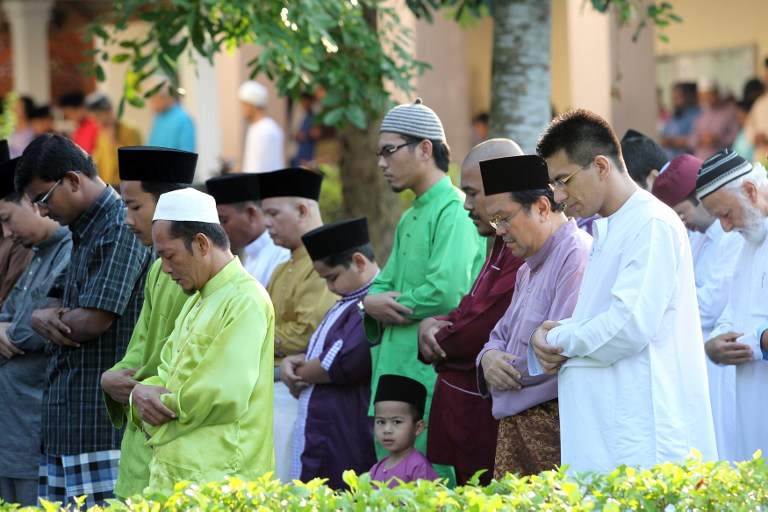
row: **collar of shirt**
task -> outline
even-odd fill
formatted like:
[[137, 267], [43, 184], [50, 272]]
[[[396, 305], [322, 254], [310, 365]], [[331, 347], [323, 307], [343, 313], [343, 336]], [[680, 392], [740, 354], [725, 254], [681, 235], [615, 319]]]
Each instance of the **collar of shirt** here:
[[578, 228], [576, 223], [572, 218], [562, 225], [551, 235], [548, 238], [539, 250], [525, 261], [527, 263], [532, 273], [536, 272], [541, 265], [545, 262], [552, 251], [559, 243], [559, 242]]
[[346, 302], [352, 300], [356, 300], [361, 298], [365, 296], [376, 278], [379, 275], [380, 271], [377, 271], [376, 275], [373, 278], [360, 288], [348, 294], [342, 295], [340, 302]]
[[244, 248], [245, 255], [250, 258], [254, 258], [258, 257], [261, 252], [268, 246], [272, 245], [272, 241], [267, 230], [265, 230], [262, 234]]
[[308, 260], [309, 255], [304, 245], [302, 244], [295, 249], [291, 251], [290, 263], [294, 264], [298, 261], [307, 258]]
[[645, 194], [649, 194], [638, 188], [619, 208], [614, 213], [607, 217], [601, 217], [594, 220], [593, 227], [593, 231], [592, 235], [594, 239], [593, 249], [596, 249], [602, 239], [603, 241], [608, 233], [609, 226], [613, 226], [620, 228], [625, 218], [632, 219], [631, 211], [637, 206], [641, 204]]
[[413, 207], [416, 208], [422, 207], [430, 202], [434, 199], [439, 197], [452, 187], [452, 184], [449, 177], [445, 176], [436, 183], [420, 196], [413, 201]]
[[69, 231], [66, 227], [60, 226], [51, 236], [44, 240], [33, 246], [32, 249], [36, 253], [56, 244], [68, 235]]
[[119, 200], [117, 195], [111, 187], [107, 186], [96, 201], [89, 206], [69, 227], [75, 241], [79, 242], [88, 235], [91, 228], [100, 218], [103, 212], [115, 202]]
[[226, 285], [237, 273], [241, 271], [242, 267], [238, 258], [234, 257], [231, 261], [224, 266], [220, 271], [207, 282], [205, 284], [200, 291], [201, 298], [206, 298], [210, 296]]

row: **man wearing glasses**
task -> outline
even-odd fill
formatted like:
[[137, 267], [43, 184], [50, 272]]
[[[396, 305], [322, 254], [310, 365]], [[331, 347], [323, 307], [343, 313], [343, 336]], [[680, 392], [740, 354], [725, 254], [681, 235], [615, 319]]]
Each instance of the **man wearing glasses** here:
[[564, 320], [544, 322], [533, 334], [527, 361], [531, 375], [558, 373], [558, 393], [560, 417], [562, 462], [575, 471], [609, 472], [621, 464], [649, 467], [657, 463], [683, 460], [694, 447], [709, 461], [717, 458], [691, 252], [685, 227], [673, 210], [636, 185], [627, 171], [616, 136], [606, 121], [590, 111], [574, 110], [554, 120], [540, 140], [536, 151], [547, 161], [549, 175], [555, 184], [555, 200], [564, 205], [566, 215], [586, 217], [599, 212], [601, 218], [595, 221], [595, 239], [573, 316]]
[[[429, 411], [436, 375], [433, 367], [418, 361], [418, 327], [421, 320], [427, 317], [446, 314], [456, 307], [464, 294], [468, 292], [485, 259], [485, 242], [463, 209], [463, 197], [447, 176], [450, 154], [441, 121], [433, 111], [417, 99], [415, 103], [394, 107], [385, 117], [381, 126], [378, 147], [379, 166], [394, 192], [412, 190], [417, 196], [412, 206], [403, 214], [396, 230], [392, 251], [385, 267], [374, 282], [364, 303], [366, 335], [372, 343], [372, 397], [376, 395], [375, 386], [382, 374], [397, 374], [420, 381], [429, 390], [425, 411]], [[421, 434], [415, 445], [424, 454], [426, 447], [426, 434]], [[380, 458], [386, 453], [377, 444], [377, 452]]]
[[59, 305], [33, 311], [31, 322], [33, 329], [49, 341], [48, 352], [50, 356], [42, 407], [42, 457], [39, 496], [49, 500], [70, 502], [74, 497], [85, 495], [87, 507], [112, 497], [118, 466], [122, 432], [112, 428], [101, 393], [100, 376], [123, 356], [142, 306], [144, 278], [150, 261], [150, 250], [142, 245], [124, 222], [125, 206], [116, 193], [99, 178], [92, 161], [83, 150], [63, 136], [47, 134], [37, 138], [27, 147], [16, 170], [15, 190], [25, 193], [43, 214], [70, 228], [73, 240], [71, 263], [65, 274], [62, 299]]
[[507, 473], [530, 475], [553, 469], [560, 464], [560, 430], [557, 397], [557, 380], [555, 376], [530, 377], [527, 371], [527, 349], [530, 336], [540, 323], [548, 319], [558, 320], [570, 316], [573, 311], [593, 239], [564, 215], [555, 200], [544, 160], [535, 154], [494, 159], [480, 162], [487, 212], [496, 231], [513, 255], [526, 260], [518, 271], [511, 303], [491, 333], [488, 341], [477, 357], [477, 377], [481, 393], [491, 396], [493, 416], [500, 421], [495, 455], [494, 476], [500, 478]]

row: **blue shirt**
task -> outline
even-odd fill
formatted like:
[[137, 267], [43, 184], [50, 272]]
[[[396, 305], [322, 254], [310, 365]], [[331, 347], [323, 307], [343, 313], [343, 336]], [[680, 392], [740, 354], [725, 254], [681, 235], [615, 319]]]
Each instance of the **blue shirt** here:
[[[683, 136], [687, 137], [692, 134], [695, 122], [701, 112], [700, 108], [696, 106], [686, 108], [680, 115], [674, 115], [667, 121], [662, 130], [662, 136], [667, 137], [679, 137]], [[682, 154], [686, 151], [676, 148], [671, 148], [665, 147], [670, 159]]]
[[194, 152], [196, 147], [195, 138], [195, 127], [192, 118], [182, 108], [177, 102], [173, 107], [155, 116], [153, 124], [148, 141], [148, 146], [154, 146], [170, 148]]

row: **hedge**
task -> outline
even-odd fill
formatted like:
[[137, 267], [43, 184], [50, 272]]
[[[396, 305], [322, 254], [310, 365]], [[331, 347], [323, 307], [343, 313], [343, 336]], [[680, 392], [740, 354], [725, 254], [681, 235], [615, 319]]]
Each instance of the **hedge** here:
[[[332, 491], [318, 479], [308, 483], [282, 484], [267, 475], [249, 483], [232, 477], [229, 481], [200, 485], [184, 482], [178, 484], [173, 494], [168, 497], [150, 494], [135, 497], [123, 502], [112, 500], [105, 510], [146, 512], [173, 511], [216, 511], [235, 510], [320, 512], [341, 510], [364, 511], [436, 510], [445, 511], [595, 511], [614, 512], [630, 510], [664, 511], [768, 511], [768, 468], [758, 452], [752, 460], [732, 465], [725, 462], [702, 462], [696, 453], [683, 464], [664, 463], [646, 470], [623, 466], [606, 475], [591, 474], [569, 475], [562, 469], [530, 477], [507, 476], [486, 486], [470, 485], [449, 489], [440, 482], [420, 481], [402, 485], [394, 489], [379, 489], [366, 474], [359, 477], [352, 472], [345, 473], [345, 480], [350, 487], [350, 491]], [[39, 507], [24, 509], [51, 512], [61, 509], [58, 504], [46, 502]], [[0, 504], [0, 511], [15, 510], [18, 505]]]

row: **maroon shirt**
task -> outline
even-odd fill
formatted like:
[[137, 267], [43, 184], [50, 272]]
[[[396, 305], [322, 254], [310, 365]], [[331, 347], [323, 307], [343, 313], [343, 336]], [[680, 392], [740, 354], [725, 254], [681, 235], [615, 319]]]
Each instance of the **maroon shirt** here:
[[431, 462], [455, 466], [458, 484], [465, 484], [477, 470], [487, 469], [481, 480], [486, 485], [490, 480], [493, 472], [498, 423], [491, 414], [491, 400], [482, 397], [477, 387], [475, 359], [489, 338], [492, 330], [510, 304], [518, 269], [524, 261], [514, 256], [497, 236], [490, 254], [470, 293], [464, 297], [457, 308], [445, 317], [439, 317], [454, 323], [438, 332], [436, 338], [448, 357], [434, 366], [438, 374], [433, 396], [428, 434], [427, 455]]

